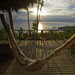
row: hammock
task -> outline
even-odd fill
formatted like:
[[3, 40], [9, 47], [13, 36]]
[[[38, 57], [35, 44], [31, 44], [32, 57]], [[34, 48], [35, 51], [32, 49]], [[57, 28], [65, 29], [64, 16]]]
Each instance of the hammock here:
[[11, 28], [6, 22], [3, 14], [0, 14], [0, 17], [3, 25], [8, 36], [9, 43], [12, 48], [12, 52], [17, 60], [18, 60], [19, 63], [22, 64], [27, 71], [37, 71], [41, 70], [44, 65], [51, 59], [56, 56], [62, 55], [61, 54], [61, 52], [72, 45], [74, 42], [75, 44], [75, 34], [68, 40], [62, 45], [54, 50], [50, 55], [44, 58], [40, 59], [31, 59], [26, 56], [22, 51], [19, 46], [18, 46], [13, 34]]

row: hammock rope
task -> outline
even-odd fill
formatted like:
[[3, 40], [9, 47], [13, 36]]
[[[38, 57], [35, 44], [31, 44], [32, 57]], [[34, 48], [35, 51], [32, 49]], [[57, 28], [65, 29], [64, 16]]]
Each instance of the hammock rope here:
[[27, 71], [36, 71], [41, 70], [44, 65], [51, 59], [56, 56], [59, 56], [62, 52], [63, 50], [69, 47], [74, 43], [75, 43], [75, 34], [68, 40], [62, 45], [59, 47], [53, 50], [53, 52], [48, 56], [44, 58], [40, 59], [34, 59], [36, 60], [28, 58], [22, 51], [19, 46], [18, 46], [13, 34], [10, 26], [6, 23], [5, 18], [3, 14], [0, 14], [0, 17], [3, 25], [8, 36], [9, 44], [11, 45], [12, 49], [12, 53], [13, 53], [15, 57], [18, 61], [20, 63], [24, 66]]

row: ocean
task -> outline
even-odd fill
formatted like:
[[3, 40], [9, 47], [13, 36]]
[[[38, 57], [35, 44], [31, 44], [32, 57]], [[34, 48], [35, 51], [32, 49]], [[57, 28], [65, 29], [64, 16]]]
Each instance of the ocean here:
[[[58, 29], [58, 27], [71, 26], [75, 26], [75, 22], [40, 22], [41, 26], [42, 24], [42, 29], [45, 30], [54, 29]], [[28, 23], [27, 22], [23, 22], [19, 21], [21, 22], [14, 22], [14, 29], [16, 30], [20, 29], [20, 27], [24, 29], [24, 30], [28, 30]], [[32, 22], [30, 22], [30, 27], [32, 30]], [[1, 25], [0, 23], [0, 30], [3, 26], [2, 23]]]

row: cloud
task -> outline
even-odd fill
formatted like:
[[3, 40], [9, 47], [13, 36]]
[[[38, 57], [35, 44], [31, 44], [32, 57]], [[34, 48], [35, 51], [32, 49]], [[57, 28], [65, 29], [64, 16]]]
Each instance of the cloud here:
[[67, 16], [63, 15], [50, 15], [52, 16], [48, 16], [41, 18], [42, 23], [43, 22], [75, 22], [75, 17], [72, 17], [72, 15], [65, 15]]
[[[48, 1], [44, 0], [44, 4], [43, 9], [44, 10], [47, 12], [47, 15], [54, 15], [52, 14], [56, 15], [69, 15], [71, 13], [75, 11], [75, 0], [46, 0]], [[35, 5], [34, 7], [29, 9], [29, 13], [32, 14], [33, 13], [33, 9], [38, 6]], [[26, 13], [27, 15], [26, 11], [27, 13], [27, 11], [23, 9], [20, 11], [23, 15], [24, 14]], [[23, 12], [21, 12], [21, 11], [22, 11]], [[67, 14], [65, 14], [65, 13], [66, 13]], [[25, 16], [26, 15], [24, 15], [24, 16]]]
[[[45, 10], [47, 14], [46, 16], [43, 16], [41, 17], [41, 21], [74, 21], [75, 20], [75, 0], [48, 0], [46, 1], [46, 0], [44, 0], [45, 2], [44, 2], [43, 10]], [[24, 22], [24, 21], [27, 21], [27, 11], [23, 9], [19, 10], [19, 12], [17, 13], [14, 10], [12, 14], [13, 14], [13, 20], [14, 22]], [[33, 21], [34, 19], [36, 19], [36, 16], [31, 15], [31, 13], [33, 13], [33, 11], [32, 11], [33, 9], [31, 10], [31, 9], [29, 9], [29, 13], [30, 13], [30, 21]], [[34, 7], [33, 8], [34, 8]]]
[[50, 7], [57, 8], [62, 8], [66, 7], [70, 5], [70, 0], [49, 0], [45, 3], [52, 6]]
[[71, 4], [69, 7], [68, 5], [68, 9], [72, 9], [75, 8], [75, 3]]
[[[46, 8], [44, 8], [48, 13], [50, 13], [51, 16], [53, 13], [54, 15], [68, 15], [71, 14], [75, 12], [75, 0], [49, 0], [45, 2]], [[48, 5], [47, 5], [48, 4]], [[45, 6], [44, 6], [45, 7]], [[48, 7], [47, 7], [48, 6]], [[66, 13], [66, 14], [65, 14]]]

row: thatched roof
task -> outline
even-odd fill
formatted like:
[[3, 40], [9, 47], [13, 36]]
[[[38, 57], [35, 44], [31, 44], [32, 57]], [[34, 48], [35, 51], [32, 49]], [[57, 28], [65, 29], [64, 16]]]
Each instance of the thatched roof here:
[[23, 7], [25, 10], [28, 6], [32, 5], [38, 1], [36, 0], [0, 0], [0, 10], [6, 10], [10, 8], [11, 8], [17, 11], [18, 9], [22, 9]]

